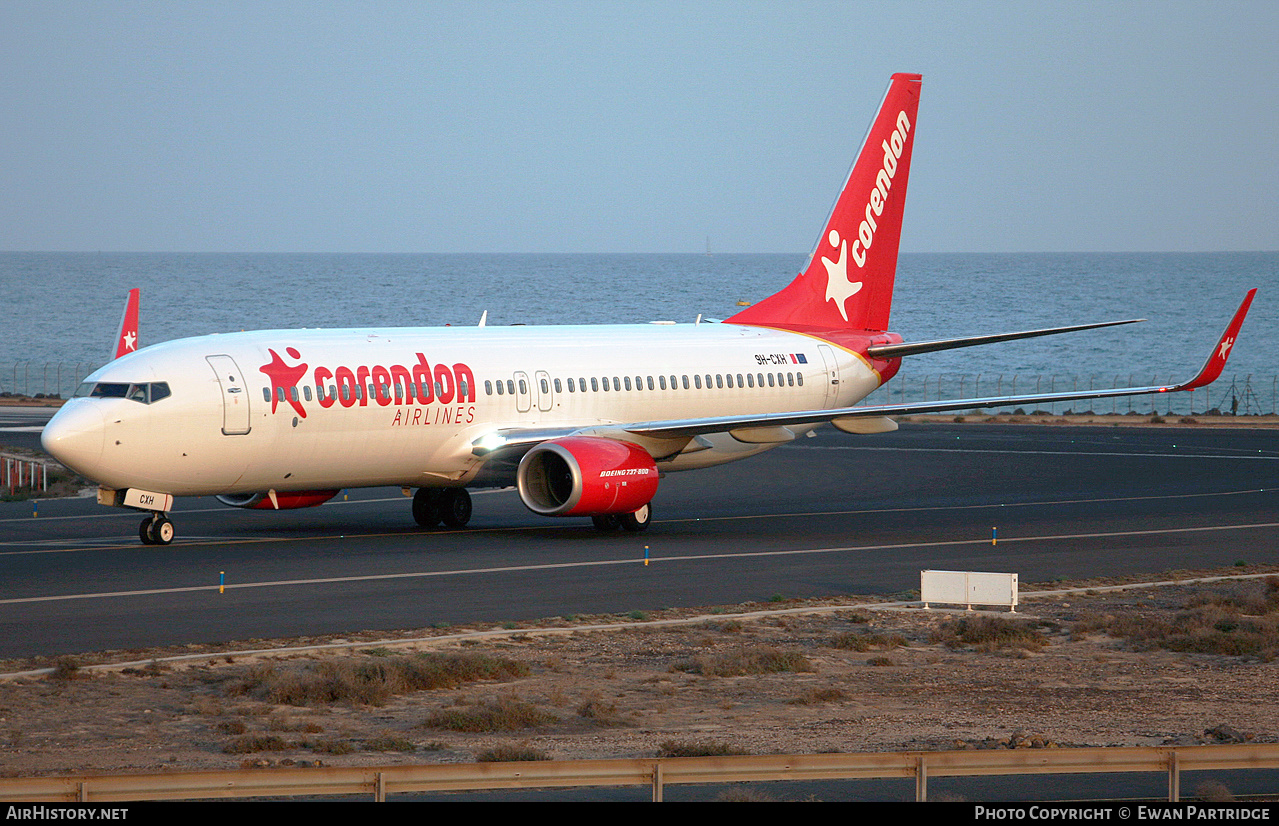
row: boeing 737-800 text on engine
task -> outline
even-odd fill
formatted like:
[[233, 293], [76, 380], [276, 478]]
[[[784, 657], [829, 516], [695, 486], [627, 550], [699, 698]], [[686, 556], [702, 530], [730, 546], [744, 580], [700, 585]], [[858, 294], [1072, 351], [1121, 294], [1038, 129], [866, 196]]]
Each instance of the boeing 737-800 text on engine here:
[[43, 431], [43, 446], [64, 464], [100, 484], [100, 502], [147, 512], [139, 532], [144, 542], [168, 544], [175, 533], [167, 514], [175, 496], [215, 495], [229, 506], [284, 509], [322, 504], [343, 488], [374, 486], [414, 487], [413, 516], [423, 526], [467, 524], [472, 509], [468, 488], [515, 485], [527, 508], [544, 516], [590, 516], [600, 529], [645, 529], [661, 474], [740, 460], [791, 440], [828, 421], [845, 432], [867, 434], [896, 429], [891, 415], [1188, 390], [1218, 377], [1253, 296], [1250, 292], [1197, 376], [1183, 385], [852, 407], [897, 372], [902, 356], [1131, 322], [1122, 321], [906, 344], [888, 325], [921, 82], [919, 75], [896, 74], [804, 271], [784, 289], [722, 322], [548, 327], [401, 328], [261, 331], [175, 340], [137, 350], [137, 293], [131, 293], [114, 359], [91, 375]]

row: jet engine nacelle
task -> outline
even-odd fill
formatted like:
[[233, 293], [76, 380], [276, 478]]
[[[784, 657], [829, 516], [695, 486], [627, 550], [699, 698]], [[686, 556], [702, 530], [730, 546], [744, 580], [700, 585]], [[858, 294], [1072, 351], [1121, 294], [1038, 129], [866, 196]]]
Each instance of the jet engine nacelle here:
[[648, 504], [656, 493], [659, 475], [654, 460], [644, 449], [632, 443], [597, 437], [575, 436], [539, 443], [524, 456], [518, 468], [517, 481], [520, 498], [531, 511], [544, 516], [578, 516], [631, 513]]
[[227, 494], [215, 496], [219, 501], [228, 506], [252, 509], [277, 510], [294, 509], [318, 506], [330, 500], [340, 492], [339, 490], [324, 490], [320, 491], [296, 491], [276, 492], [272, 491], [241, 494]]

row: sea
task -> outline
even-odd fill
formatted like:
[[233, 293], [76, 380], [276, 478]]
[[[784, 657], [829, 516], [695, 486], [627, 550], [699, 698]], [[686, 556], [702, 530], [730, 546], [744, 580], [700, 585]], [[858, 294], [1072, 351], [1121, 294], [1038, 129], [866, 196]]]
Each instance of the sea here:
[[[106, 361], [129, 288], [141, 287], [140, 341], [144, 345], [190, 336], [254, 329], [475, 325], [486, 312], [488, 325], [547, 325], [719, 320], [785, 286], [806, 263], [806, 254], [368, 254], [0, 252], [0, 392], [68, 394], [82, 377]], [[1191, 377], [1201, 365], [1248, 289], [1260, 288], [1222, 379], [1183, 411], [1231, 407], [1243, 412], [1274, 412], [1279, 388], [1279, 252], [1175, 253], [901, 254], [890, 327], [909, 341], [984, 334], [1133, 318], [1147, 319], [1140, 324], [908, 357], [897, 377], [875, 395], [887, 401], [1167, 383]], [[1104, 411], [1127, 412], [1122, 403], [1106, 402]]]

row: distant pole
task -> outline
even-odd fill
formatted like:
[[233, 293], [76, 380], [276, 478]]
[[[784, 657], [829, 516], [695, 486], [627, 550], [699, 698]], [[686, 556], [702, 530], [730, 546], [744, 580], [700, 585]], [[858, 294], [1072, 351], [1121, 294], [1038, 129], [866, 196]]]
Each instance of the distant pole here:
[[992, 545], [997, 545], [997, 527], [992, 527]]
[[225, 573], [224, 571], [220, 571], [219, 584], [219, 593], [224, 594]]
[[650, 549], [648, 545], [644, 545], [644, 564], [646, 567], [649, 563], [649, 555]]

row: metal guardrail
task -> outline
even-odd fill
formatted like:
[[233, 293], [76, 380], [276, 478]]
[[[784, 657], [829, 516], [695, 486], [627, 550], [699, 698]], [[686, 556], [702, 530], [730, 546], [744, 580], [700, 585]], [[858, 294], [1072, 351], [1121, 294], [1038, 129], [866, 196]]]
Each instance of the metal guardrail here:
[[40, 459], [4, 453], [0, 453], [0, 494], [12, 494], [24, 490], [33, 490], [48, 491], [48, 463]]
[[[945, 374], [899, 375], [866, 398], [865, 403], [918, 402], [956, 398], [1073, 391], [1175, 383], [1185, 376], [1132, 374], [1120, 375], [1063, 375], [980, 373], [976, 374]], [[1222, 378], [1209, 387], [1177, 394], [1057, 403], [1042, 408], [1055, 415], [1066, 412], [1127, 413], [1190, 415], [1216, 410], [1226, 414], [1255, 415], [1279, 413], [1279, 375], [1259, 376], [1248, 374]], [[31, 397], [39, 395], [69, 398], [86, 376], [101, 366], [95, 363], [26, 361], [0, 364], [0, 392]]]
[[668, 785], [776, 781], [914, 778], [917, 800], [926, 801], [929, 777], [1155, 772], [1167, 775], [1169, 802], [1179, 801], [1181, 773], [1189, 771], [1279, 768], [1279, 743], [1179, 747], [1117, 747], [708, 757], [419, 765], [413, 766], [244, 769], [240, 770], [0, 779], [0, 800], [36, 802], [92, 802], [342, 795], [365, 795], [382, 802], [388, 795], [446, 791], [629, 786], [651, 787], [653, 801], [661, 801]]

